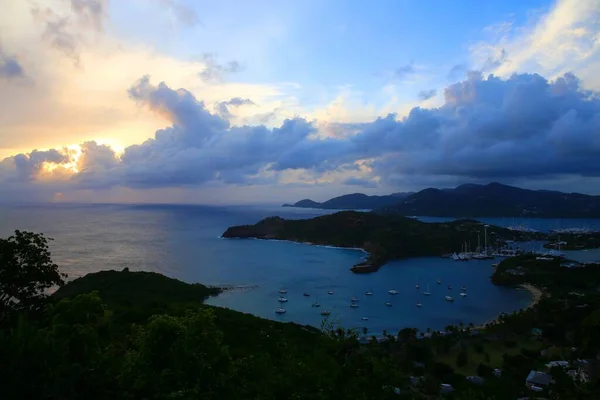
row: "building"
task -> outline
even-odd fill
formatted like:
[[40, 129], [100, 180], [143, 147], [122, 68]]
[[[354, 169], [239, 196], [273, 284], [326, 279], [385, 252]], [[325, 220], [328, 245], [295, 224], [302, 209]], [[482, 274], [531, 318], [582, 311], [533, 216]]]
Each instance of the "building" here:
[[543, 389], [549, 387], [552, 379], [552, 375], [538, 371], [531, 370], [529, 374], [526, 379], [526, 387], [532, 390], [538, 390], [539, 388]]

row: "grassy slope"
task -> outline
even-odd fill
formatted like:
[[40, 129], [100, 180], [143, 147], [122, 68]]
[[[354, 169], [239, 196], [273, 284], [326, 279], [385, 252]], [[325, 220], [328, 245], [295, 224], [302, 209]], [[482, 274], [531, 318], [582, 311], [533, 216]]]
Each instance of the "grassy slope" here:
[[315, 328], [302, 326], [290, 323], [283, 323], [262, 319], [254, 316], [223, 308], [204, 305], [203, 302], [206, 297], [217, 294], [220, 289], [210, 288], [200, 284], [189, 284], [151, 272], [110, 271], [92, 273], [68, 283], [53, 294], [54, 299], [73, 297], [79, 294], [97, 291], [112, 314], [115, 321], [126, 326], [130, 323], [143, 323], [154, 314], [178, 314], [189, 308], [204, 307], [212, 309], [218, 326], [223, 332], [225, 341], [233, 351], [237, 348], [245, 351], [251, 346], [262, 351], [268, 347], [272, 335], [284, 335], [292, 345], [308, 349], [321, 337]]

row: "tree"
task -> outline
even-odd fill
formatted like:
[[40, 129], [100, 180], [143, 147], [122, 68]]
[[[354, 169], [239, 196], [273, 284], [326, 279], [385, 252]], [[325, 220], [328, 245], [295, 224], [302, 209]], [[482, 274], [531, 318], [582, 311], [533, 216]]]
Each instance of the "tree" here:
[[462, 367], [468, 364], [468, 356], [466, 350], [462, 350], [457, 354], [456, 364], [458, 367]]
[[10, 313], [19, 310], [31, 310], [39, 308], [47, 297], [46, 290], [54, 286], [63, 286], [66, 275], [59, 272], [57, 265], [52, 262], [48, 244], [49, 239], [40, 234], [16, 230], [14, 235], [4, 239], [0, 239], [0, 321], [5, 320]]

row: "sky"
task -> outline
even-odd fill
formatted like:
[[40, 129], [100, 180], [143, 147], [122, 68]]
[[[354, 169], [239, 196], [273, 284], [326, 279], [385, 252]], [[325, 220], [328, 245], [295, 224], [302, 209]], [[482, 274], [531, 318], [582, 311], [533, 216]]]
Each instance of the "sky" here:
[[339, 0], [268, 1], [140, 0], [4, 0], [0, 21], [0, 202], [137, 202], [227, 204], [291, 202], [307, 197], [320, 201], [346, 193], [383, 194], [473, 183], [499, 182], [526, 188], [600, 194], [600, 41], [600, 2], [596, 0], [509, 0], [500, 2], [424, 0], [343, 1]]

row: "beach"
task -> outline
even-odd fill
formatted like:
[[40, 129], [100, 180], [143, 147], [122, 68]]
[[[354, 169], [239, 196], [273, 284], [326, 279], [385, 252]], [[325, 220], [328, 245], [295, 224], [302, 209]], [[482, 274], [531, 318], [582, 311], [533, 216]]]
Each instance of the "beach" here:
[[[535, 286], [530, 284], [520, 284], [519, 287], [530, 292], [532, 296], [532, 299], [529, 305], [522, 310], [527, 310], [535, 306], [540, 301], [543, 296], [542, 290]], [[487, 321], [474, 327], [473, 329], [484, 329], [487, 325], [495, 322], [499, 322], [499, 315], [497, 318]]]

